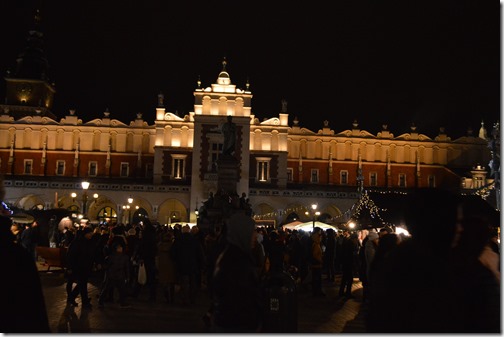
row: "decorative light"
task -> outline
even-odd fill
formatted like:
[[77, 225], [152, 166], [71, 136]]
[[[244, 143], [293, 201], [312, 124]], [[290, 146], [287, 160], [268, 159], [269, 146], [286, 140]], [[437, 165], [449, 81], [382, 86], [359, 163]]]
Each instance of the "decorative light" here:
[[396, 232], [398, 234], [402, 234], [406, 236], [410, 236], [410, 232], [405, 229], [401, 227], [396, 227], [395, 233]]

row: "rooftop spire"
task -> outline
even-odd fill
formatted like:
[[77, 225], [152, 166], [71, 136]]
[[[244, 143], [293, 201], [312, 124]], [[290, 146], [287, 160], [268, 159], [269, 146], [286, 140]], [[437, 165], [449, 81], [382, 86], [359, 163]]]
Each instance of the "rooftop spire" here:
[[222, 71], [225, 72], [226, 70], [227, 60], [226, 62], [226, 57], [224, 57], [222, 63], [223, 68]]
[[231, 83], [230, 77], [228, 72], [226, 70], [227, 61], [225, 56], [222, 62], [223, 69], [221, 71], [218, 76], [217, 83], [221, 85], [230, 85]]
[[50, 76], [49, 72], [50, 68], [43, 47], [44, 43], [43, 38], [43, 34], [41, 30], [41, 17], [40, 10], [37, 9], [34, 16], [33, 28], [29, 30], [26, 40], [26, 46], [22, 52], [18, 56], [16, 60], [17, 65], [15, 71], [11, 73], [14, 78], [33, 79], [41, 79], [50, 82]]

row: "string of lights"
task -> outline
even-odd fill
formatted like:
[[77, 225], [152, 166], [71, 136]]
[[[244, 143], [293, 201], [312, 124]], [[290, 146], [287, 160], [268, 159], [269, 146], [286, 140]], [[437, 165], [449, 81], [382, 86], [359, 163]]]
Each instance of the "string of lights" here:
[[[369, 210], [370, 216], [384, 224], [389, 224], [384, 221], [380, 213], [383, 211], [387, 211], [387, 209], [378, 207], [369, 195], [369, 193], [386, 194], [397, 194], [406, 195], [406, 192], [396, 191], [386, 191], [368, 190], [364, 190], [360, 198], [351, 208], [340, 214], [331, 218], [332, 222], [345, 222], [351, 218], [357, 218], [361, 217], [363, 210]], [[260, 214], [256, 214], [252, 217], [257, 220], [261, 220], [272, 219], [293, 213], [304, 214], [307, 209], [307, 206], [297, 206], [295, 207], [291, 207], [281, 210]]]

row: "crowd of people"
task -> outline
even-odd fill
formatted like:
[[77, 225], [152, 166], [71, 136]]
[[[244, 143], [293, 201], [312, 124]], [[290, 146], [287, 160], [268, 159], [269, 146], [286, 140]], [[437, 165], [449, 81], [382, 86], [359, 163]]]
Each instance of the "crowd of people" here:
[[[388, 333], [427, 332], [500, 332], [500, 250], [489, 219], [474, 203], [464, 201], [447, 192], [432, 189], [416, 191], [409, 196], [404, 220], [412, 236], [398, 235], [390, 227], [354, 231], [314, 228], [309, 232], [256, 226], [252, 218], [242, 213], [236, 213], [219, 225], [203, 231], [197, 226], [182, 225], [164, 226], [146, 219], [136, 224], [117, 224], [113, 226], [66, 228], [57, 237], [57, 246], [67, 248], [67, 302], [69, 306], [79, 306], [78, 298], [83, 309], [89, 309], [94, 304], [86, 291], [90, 276], [95, 273], [103, 277], [97, 306], [105, 309], [118, 293], [119, 307], [124, 308], [131, 306], [127, 298], [145, 297], [150, 301], [165, 301], [167, 305], [178, 303], [190, 306], [194, 304], [197, 293], [206, 289], [212, 304], [202, 318], [212, 332], [263, 332], [265, 276], [274, 273], [289, 274], [299, 290], [310, 291], [314, 297], [324, 297], [322, 282], [337, 282], [339, 274], [339, 297], [352, 298], [352, 285], [357, 277], [363, 286], [363, 301], [370, 307], [366, 321], [368, 332]], [[21, 236], [13, 226], [11, 231], [13, 245], [22, 244]], [[145, 268], [146, 280], [139, 280], [139, 270]], [[25, 247], [26, 256], [33, 257], [29, 247]]]

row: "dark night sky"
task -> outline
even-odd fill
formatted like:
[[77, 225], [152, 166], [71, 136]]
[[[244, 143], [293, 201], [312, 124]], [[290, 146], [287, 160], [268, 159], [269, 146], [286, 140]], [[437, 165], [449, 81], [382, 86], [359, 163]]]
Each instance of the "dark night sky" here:
[[411, 123], [415, 123], [419, 132], [435, 137], [441, 125], [452, 139], [465, 135], [469, 126], [477, 133], [483, 119], [489, 131], [492, 124], [500, 119], [500, 7], [496, 1], [438, 1], [432, 7], [426, 1], [341, 1], [307, 7], [287, 6], [257, 7], [253, 2], [236, 4], [184, 3], [173, 5], [171, 1], [35, 1], [3, 0], [0, 6], [0, 70], [2, 74], [14, 65], [16, 57], [22, 49], [36, 7], [41, 8], [46, 53], [53, 72], [57, 90], [53, 112], [61, 119], [73, 107], [84, 121], [101, 116], [108, 106], [112, 117], [127, 123], [140, 111], [149, 124], [153, 124], [158, 91], [164, 92], [167, 111], [185, 114], [193, 110], [193, 93], [199, 75], [204, 87], [216, 82], [223, 57], [227, 58], [232, 82], [244, 90], [247, 77], [253, 96], [252, 111], [260, 119], [279, 116], [282, 97], [288, 101], [289, 124], [297, 115], [301, 126], [318, 132], [326, 118], [336, 133], [351, 128], [352, 120], [357, 119], [361, 128], [375, 134], [386, 124], [396, 136], [408, 131]]

